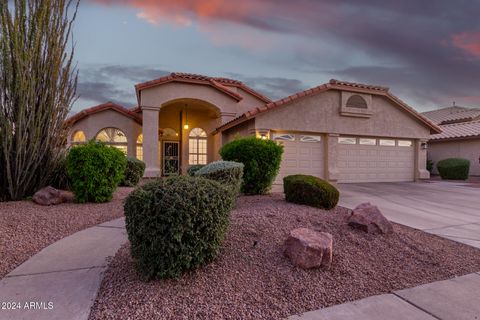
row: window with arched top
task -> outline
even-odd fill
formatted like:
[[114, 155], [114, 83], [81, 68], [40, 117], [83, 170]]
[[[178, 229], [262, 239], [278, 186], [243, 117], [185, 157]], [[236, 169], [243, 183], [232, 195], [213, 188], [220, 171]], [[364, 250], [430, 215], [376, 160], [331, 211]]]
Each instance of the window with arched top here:
[[140, 134], [137, 139], [136, 144], [136, 155], [137, 159], [144, 161], [143, 160], [143, 134]]
[[78, 144], [85, 143], [86, 141], [86, 136], [84, 132], [80, 130], [76, 131], [75, 131], [72, 136], [72, 143], [74, 144]]
[[170, 128], [164, 128], [163, 130], [162, 137], [167, 138], [177, 138], [178, 136], [178, 134], [174, 129]]
[[195, 128], [190, 131], [189, 138], [189, 165], [200, 164], [207, 164], [207, 133], [203, 129], [199, 128]]
[[108, 145], [115, 147], [127, 154], [128, 150], [128, 141], [126, 136], [124, 132], [116, 128], [110, 128], [105, 128], [99, 131], [96, 136], [96, 140], [103, 142]]
[[368, 107], [367, 103], [365, 99], [359, 95], [353, 95], [347, 100], [346, 107], [351, 108], [356, 108], [367, 109]]

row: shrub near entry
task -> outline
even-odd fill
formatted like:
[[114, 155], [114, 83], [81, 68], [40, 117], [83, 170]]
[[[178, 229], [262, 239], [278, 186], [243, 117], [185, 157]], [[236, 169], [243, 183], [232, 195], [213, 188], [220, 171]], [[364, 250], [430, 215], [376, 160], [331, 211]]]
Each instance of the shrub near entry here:
[[329, 210], [334, 208], [337, 204], [339, 199], [339, 191], [332, 185], [328, 182], [317, 177], [308, 175], [293, 175], [285, 177], [283, 180], [284, 184], [284, 190], [286, 201], [294, 203], [312, 206]]
[[126, 158], [127, 162], [126, 168], [125, 170], [124, 177], [121, 183], [122, 186], [127, 186], [131, 187], [136, 186], [142, 177], [143, 177], [145, 169], [146, 166], [144, 162], [134, 157], [128, 157]]
[[200, 177], [177, 176], [154, 181], [136, 189], [127, 197], [124, 207], [126, 219], [126, 227], [131, 245], [131, 253], [138, 270], [146, 280], [158, 278], [171, 278], [180, 276], [183, 272], [197, 268], [213, 260], [219, 251], [229, 224], [229, 213], [232, 207], [232, 201], [230, 193], [224, 185], [218, 182]]
[[106, 202], [111, 200], [114, 192], [124, 175], [126, 164], [126, 158], [122, 151], [116, 148], [108, 146], [103, 143], [92, 140], [86, 144], [76, 146], [71, 148], [67, 157], [67, 170], [69, 178], [72, 184], [72, 191], [74, 192], [76, 201], [81, 203], [88, 202]]
[[244, 164], [230, 161], [217, 161], [209, 164], [203, 167], [195, 173], [195, 176], [203, 177], [209, 179], [217, 181], [225, 185], [232, 190], [233, 194], [232, 195], [233, 197], [237, 196], [240, 191], [242, 180]]
[[264, 140], [253, 137], [247, 137], [234, 140], [224, 145], [220, 150], [220, 154], [223, 160], [239, 162], [244, 164], [243, 182], [241, 191], [246, 194], [263, 194], [268, 192], [271, 188], [273, 182], [278, 173], [280, 167], [281, 159], [283, 152], [283, 147], [279, 145], [275, 142], [270, 140]]
[[442, 179], [463, 180], [468, 179], [470, 166], [470, 161], [466, 159], [458, 158], [450, 158], [439, 161], [437, 164], [437, 168]]

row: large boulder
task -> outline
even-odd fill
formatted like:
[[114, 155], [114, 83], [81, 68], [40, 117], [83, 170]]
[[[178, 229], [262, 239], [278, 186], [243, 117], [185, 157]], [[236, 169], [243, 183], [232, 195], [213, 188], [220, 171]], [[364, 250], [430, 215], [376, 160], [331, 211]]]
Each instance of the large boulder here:
[[285, 254], [295, 266], [305, 269], [316, 268], [323, 266], [330, 268], [332, 262], [333, 246], [333, 238], [331, 234], [323, 232], [319, 232], [306, 228], [299, 228], [291, 231], [289, 236], [285, 242]]
[[387, 234], [393, 232], [393, 227], [391, 223], [385, 218], [379, 209], [375, 206], [368, 203], [362, 203], [355, 208], [350, 216], [347, 221], [350, 226], [364, 231], [368, 233]]
[[35, 193], [32, 199], [37, 204], [45, 206], [56, 205], [66, 202], [72, 201], [72, 194], [68, 192], [58, 190], [50, 186], [41, 189]]

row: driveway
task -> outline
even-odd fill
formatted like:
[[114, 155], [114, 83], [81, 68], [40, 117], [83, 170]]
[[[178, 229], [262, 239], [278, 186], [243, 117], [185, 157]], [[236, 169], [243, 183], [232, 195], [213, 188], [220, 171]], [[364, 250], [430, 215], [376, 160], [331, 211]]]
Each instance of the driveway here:
[[369, 202], [378, 206], [384, 215], [392, 221], [473, 246], [480, 249], [480, 184], [470, 184], [458, 182], [430, 181], [431, 182], [407, 183], [378, 183], [338, 184], [341, 194], [339, 205], [352, 209], [357, 205], [363, 202]]

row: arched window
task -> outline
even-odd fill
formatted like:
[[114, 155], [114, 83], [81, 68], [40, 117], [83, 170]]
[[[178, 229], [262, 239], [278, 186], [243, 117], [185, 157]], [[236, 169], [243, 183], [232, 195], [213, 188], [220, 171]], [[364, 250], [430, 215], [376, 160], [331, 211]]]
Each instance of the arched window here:
[[76, 131], [75, 131], [72, 137], [72, 143], [74, 144], [78, 144], [85, 143], [86, 141], [86, 137], [84, 132], [80, 130]]
[[178, 134], [174, 129], [170, 128], [166, 128], [164, 129], [163, 130], [162, 137], [165, 138], [177, 138], [178, 136]]
[[127, 154], [128, 150], [128, 143], [126, 135], [120, 130], [116, 128], [105, 128], [98, 132], [96, 136], [96, 140], [99, 141], [106, 143], [108, 145], [114, 146], [122, 151], [126, 154]]
[[366, 109], [368, 108], [367, 103], [364, 98], [359, 95], [353, 95], [347, 100], [346, 107], [353, 108], [359, 108]]
[[143, 160], [143, 134], [140, 134], [137, 139], [136, 144], [136, 155], [137, 159], [144, 161]]
[[200, 164], [207, 164], [207, 134], [203, 129], [199, 128], [195, 128], [190, 131], [189, 138], [189, 165]]

